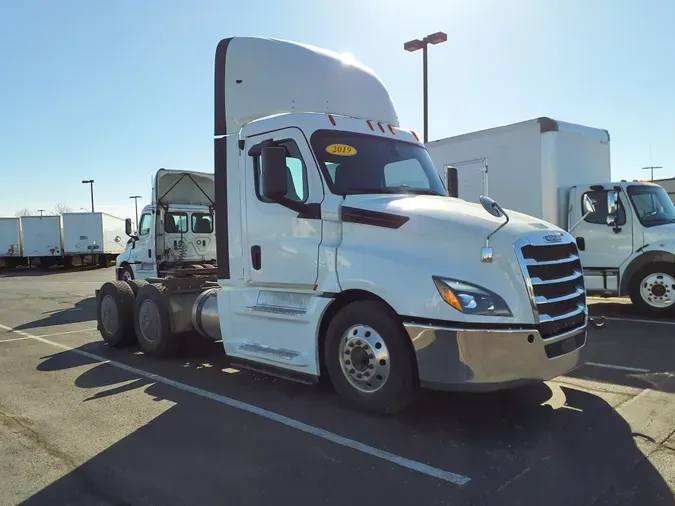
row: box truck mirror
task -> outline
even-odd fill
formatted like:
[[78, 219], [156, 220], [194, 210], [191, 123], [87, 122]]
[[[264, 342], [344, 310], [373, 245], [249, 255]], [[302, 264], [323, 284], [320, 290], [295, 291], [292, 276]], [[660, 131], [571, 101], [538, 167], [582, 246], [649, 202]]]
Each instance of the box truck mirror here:
[[592, 200], [588, 195], [589, 194], [584, 194], [583, 199], [584, 213], [584, 217], [587, 215], [595, 212], [595, 206]]
[[261, 151], [262, 173], [262, 185], [261, 192], [263, 196], [271, 200], [278, 201], [284, 197], [288, 190], [288, 185], [286, 161], [286, 150], [282, 147], [263, 147]]
[[126, 235], [131, 237], [132, 233], [132, 223], [130, 218], [126, 218], [128, 219], [125, 219], [125, 231]]
[[446, 166], [446, 181], [448, 193], [450, 197], [459, 197], [458, 192], [458, 172], [456, 167], [450, 166]]

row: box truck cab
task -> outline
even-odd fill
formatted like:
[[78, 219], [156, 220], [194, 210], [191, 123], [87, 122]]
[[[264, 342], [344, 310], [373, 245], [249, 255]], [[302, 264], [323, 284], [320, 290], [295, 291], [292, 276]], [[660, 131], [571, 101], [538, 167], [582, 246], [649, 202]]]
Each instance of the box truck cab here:
[[393, 412], [409, 404], [420, 387], [477, 390], [498, 389], [553, 378], [582, 364], [588, 317], [583, 280], [574, 239], [561, 229], [531, 216], [503, 210], [488, 198], [477, 204], [450, 198], [427, 151], [414, 133], [399, 126], [396, 110], [384, 85], [370, 69], [332, 52], [302, 44], [263, 38], [238, 37], [221, 41], [216, 51], [214, 143], [217, 283], [205, 278], [151, 279], [134, 294], [126, 283], [106, 283], [97, 293], [100, 333], [114, 347], [136, 341], [149, 356], [173, 353], [192, 330], [222, 342], [230, 363], [308, 383], [327, 377], [340, 395], [356, 406], [379, 413]]
[[116, 279], [127, 281], [161, 277], [183, 277], [196, 275], [215, 274], [216, 253], [215, 232], [215, 220], [213, 204], [214, 186], [214, 174], [190, 171], [160, 169], [154, 177], [152, 203], [144, 207], [139, 218], [138, 230], [133, 234], [131, 219], [126, 219], [126, 232], [129, 237], [125, 250], [116, 259]]
[[[477, 201], [479, 191], [489, 195], [506, 207], [535, 216], [569, 231], [577, 243], [588, 294], [615, 296], [629, 296], [639, 310], [649, 315], [667, 315], [675, 312], [675, 209], [667, 193], [658, 185], [636, 182], [611, 182], [609, 133], [605, 130], [543, 118], [532, 120], [429, 142], [427, 148], [439, 171], [447, 182], [452, 195], [468, 201]], [[592, 210], [585, 206], [586, 199], [593, 203]]]

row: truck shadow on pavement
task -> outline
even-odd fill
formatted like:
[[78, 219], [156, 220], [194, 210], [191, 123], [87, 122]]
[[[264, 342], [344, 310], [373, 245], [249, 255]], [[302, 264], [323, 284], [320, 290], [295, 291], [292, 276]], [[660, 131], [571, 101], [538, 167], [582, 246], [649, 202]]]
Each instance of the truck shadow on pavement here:
[[[13, 329], [26, 331], [39, 328], [45, 329], [51, 327], [83, 322], [95, 320], [91, 323], [95, 327], [96, 313], [96, 300], [94, 296], [89, 297], [89, 298], [78, 300], [73, 304], [69, 301], [63, 301], [63, 304], [69, 306], [63, 309], [58, 309], [41, 312], [41, 318], [17, 326]], [[64, 297], [54, 297], [57, 300]]]
[[[671, 489], [637, 446], [629, 424], [603, 399], [586, 391], [540, 384], [509, 392], [478, 395], [424, 392], [418, 402], [404, 412], [392, 417], [367, 416], [344, 407], [335, 395], [322, 388], [300, 385], [248, 372], [230, 372], [220, 344], [195, 341], [178, 360], [150, 360], [135, 349], [113, 350], [100, 343], [85, 344], [80, 350], [219, 395], [240, 400], [407, 458], [473, 478], [469, 484], [461, 488], [237, 409], [72, 352], [61, 352], [44, 358], [37, 370], [50, 373], [82, 369], [74, 385], [91, 393], [83, 402], [83, 410], [102, 402], [134, 409], [129, 396], [141, 394], [137, 410], [147, 409], [146, 400], [171, 402], [171, 406], [139, 428], [130, 423], [131, 432], [24, 502], [26, 506], [97, 504], [200, 504], [289, 504], [306, 505], [351, 503], [355, 492], [347, 483], [361, 483], [377, 491], [378, 502], [399, 505], [454, 504], [554, 505], [613, 504], [675, 505]], [[660, 451], [651, 443], [639, 441], [643, 449]]]

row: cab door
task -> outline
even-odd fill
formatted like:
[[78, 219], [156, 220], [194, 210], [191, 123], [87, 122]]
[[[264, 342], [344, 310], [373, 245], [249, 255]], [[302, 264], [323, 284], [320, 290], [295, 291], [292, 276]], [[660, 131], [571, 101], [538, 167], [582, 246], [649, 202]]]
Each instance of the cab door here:
[[132, 267], [135, 279], [143, 279], [158, 276], [154, 254], [155, 235], [154, 216], [153, 211], [149, 209], [144, 211], [139, 220], [138, 233], [137, 231], [138, 240], [131, 243], [130, 246], [129, 262]]
[[319, 247], [322, 239], [322, 230], [319, 208], [324, 195], [321, 177], [304, 135], [297, 128], [288, 128], [252, 137], [247, 140], [247, 150], [266, 141], [285, 148], [288, 189], [286, 197], [294, 202], [306, 204], [316, 212], [299, 212], [265, 198], [261, 193], [261, 175], [264, 170], [260, 154], [247, 155], [245, 177], [245, 201], [244, 226], [245, 250], [248, 260], [245, 264], [245, 279], [250, 284], [271, 287], [284, 287], [301, 290], [306, 289], [312, 290], [318, 276]]
[[595, 206], [595, 211], [587, 215], [571, 233], [576, 239], [586, 282], [589, 291], [603, 291], [616, 292], [618, 288], [620, 266], [633, 254], [633, 216], [626, 208], [628, 203], [624, 194], [619, 194], [616, 224], [612, 226], [607, 225], [608, 207], [608, 199], [607, 195], [611, 188], [602, 189], [595, 186], [580, 186], [573, 189], [570, 193], [570, 206], [573, 211], [569, 221], [571, 226], [582, 218], [583, 196], [588, 195]]

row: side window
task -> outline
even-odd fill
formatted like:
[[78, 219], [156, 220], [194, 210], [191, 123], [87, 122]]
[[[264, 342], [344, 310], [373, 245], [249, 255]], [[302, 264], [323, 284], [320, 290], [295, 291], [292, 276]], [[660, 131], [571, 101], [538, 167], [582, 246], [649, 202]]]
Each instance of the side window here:
[[151, 214], [142, 214], [140, 221], [138, 234], [141, 236], [148, 235], [151, 231]]
[[413, 158], [412, 159], [402, 160], [390, 163], [384, 166], [384, 178], [386, 187], [396, 187], [405, 186], [417, 188], [425, 188], [429, 187], [429, 181], [423, 168], [417, 159]]
[[186, 233], [188, 230], [188, 222], [187, 213], [182, 213], [170, 212], [165, 214], [164, 221], [164, 229], [165, 233]]
[[[586, 222], [596, 224], [606, 225], [607, 215], [607, 191], [603, 190], [586, 192], [593, 203], [595, 208], [595, 212], [588, 214], [585, 219]], [[618, 207], [617, 225], [620, 226], [626, 224], [626, 217], [621, 198], [619, 198]], [[583, 210], [583, 200], [581, 206]]]
[[191, 218], [191, 227], [193, 233], [208, 234], [213, 233], [213, 216], [208, 213], [192, 213]]
[[[287, 153], [286, 160], [286, 169], [288, 185], [288, 190], [286, 196], [289, 200], [300, 202], [305, 202], [308, 196], [307, 171], [306, 166], [302, 158], [297, 144], [291, 140], [287, 140], [278, 143], [277, 145], [285, 148]], [[261, 195], [260, 191], [263, 169], [261, 157], [257, 156], [254, 163], [255, 169], [255, 189], [258, 199], [264, 202], [271, 202]]]

